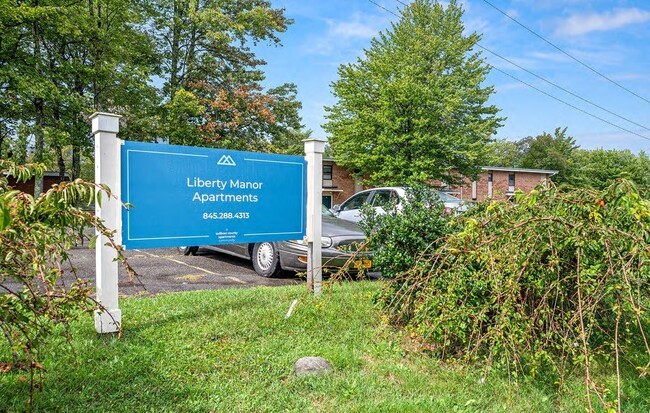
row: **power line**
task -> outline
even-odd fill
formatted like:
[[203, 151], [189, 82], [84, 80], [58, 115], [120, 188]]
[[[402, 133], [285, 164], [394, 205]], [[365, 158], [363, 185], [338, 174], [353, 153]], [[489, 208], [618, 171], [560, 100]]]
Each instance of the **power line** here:
[[483, 1], [502, 14], [546, 43], [581, 65], [601, 77], [638, 98], [650, 104], [650, 101], [642, 96], [629, 89], [593, 68], [567, 52], [526, 26], [487, 0], [483, 0]]
[[[603, 122], [623, 131], [650, 141], [650, 138], [625, 128], [589, 112], [559, 98], [532, 85], [496, 67], [488, 64], [489, 67], [549, 97], [574, 109]], [[549, 83], [574, 96], [607, 112], [638, 126], [648, 130], [648, 128], [626, 118], [616, 114], [569, 91], [537, 75], [501, 56], [493, 52], [477, 43], [477, 46], [501, 58], [548, 83]], [[369, 2], [399, 18], [400, 16], [385, 7], [380, 5], [373, 0], [368, 0]], [[407, 6], [402, 0], [394, 0], [401, 4]], [[641, 99], [646, 100], [645, 99], [639, 96]]]
[[489, 65], [491, 69], [494, 69], [531, 88], [574, 109], [617, 128], [628, 133], [635, 135], [639, 137], [650, 141], [650, 138], [647, 137], [633, 131], [627, 129], [609, 121], [582, 109], [553, 95], [542, 90], [492, 65]]
[[387, 12], [388, 12], [399, 18], [400, 16], [391, 10], [377, 3], [373, 0], [367, 0], [371, 3]]
[[582, 97], [551, 81], [521, 66], [516, 63], [485, 47], [477, 43], [478, 47], [509, 63], [520, 69], [553, 86], [585, 102], [614, 116], [626, 121], [632, 124], [642, 128], [650, 131], [650, 128], [609, 110], [587, 99]]

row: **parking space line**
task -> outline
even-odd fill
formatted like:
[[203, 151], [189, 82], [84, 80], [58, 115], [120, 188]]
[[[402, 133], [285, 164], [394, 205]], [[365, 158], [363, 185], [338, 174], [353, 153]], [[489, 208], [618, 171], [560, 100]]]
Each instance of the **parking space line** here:
[[236, 277], [232, 276], [226, 276], [226, 278], [239, 283], [242, 284], [247, 284], [246, 282]]
[[235, 282], [246, 285], [248, 283], [235, 276], [227, 276], [213, 272], [203, 268], [191, 265], [186, 263], [169, 257], [161, 256], [145, 251], [136, 249], [135, 251], [137, 251], [152, 257], [168, 260], [175, 263], [184, 265], [191, 268], [207, 273], [211, 275], [224, 276], [224, 278], [228, 279]]

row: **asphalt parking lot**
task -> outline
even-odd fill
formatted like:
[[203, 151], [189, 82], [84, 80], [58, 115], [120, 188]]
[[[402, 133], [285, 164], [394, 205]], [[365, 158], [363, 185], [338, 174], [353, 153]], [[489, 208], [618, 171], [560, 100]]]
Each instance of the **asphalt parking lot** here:
[[[241, 288], [259, 286], [275, 286], [299, 284], [306, 282], [291, 272], [283, 272], [278, 278], [265, 278], [257, 275], [249, 261], [201, 248], [196, 256], [186, 256], [179, 254], [176, 248], [127, 250], [125, 255], [132, 268], [137, 272], [138, 276], [136, 280], [130, 281], [126, 271], [119, 262], [119, 295], [152, 295], [169, 292], [229, 288]], [[95, 282], [95, 250], [83, 246], [71, 249], [72, 263], [80, 277]]]

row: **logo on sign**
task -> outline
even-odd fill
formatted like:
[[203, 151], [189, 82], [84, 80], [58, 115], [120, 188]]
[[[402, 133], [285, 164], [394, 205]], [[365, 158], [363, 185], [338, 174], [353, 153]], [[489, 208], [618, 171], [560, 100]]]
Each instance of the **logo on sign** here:
[[223, 155], [217, 163], [217, 165], [236, 166], [236, 164], [230, 155]]

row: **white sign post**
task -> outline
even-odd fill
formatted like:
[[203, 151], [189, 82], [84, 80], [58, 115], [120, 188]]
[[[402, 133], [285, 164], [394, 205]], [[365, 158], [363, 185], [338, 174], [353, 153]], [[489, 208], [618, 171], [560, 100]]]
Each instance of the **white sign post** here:
[[307, 287], [317, 295], [321, 293], [322, 279], [322, 258], [321, 247], [322, 225], [322, 155], [324, 151], [324, 141], [315, 139], [304, 139], [307, 164], [307, 229], [306, 234], [308, 249], [307, 260]]
[[[121, 205], [119, 199], [121, 199], [120, 162], [120, 148], [121, 142], [117, 137], [120, 116], [106, 113], [95, 113], [91, 116], [92, 130], [95, 140], [95, 183], [107, 185], [117, 199], [103, 196], [100, 203], [95, 203], [96, 216], [103, 221], [107, 228], [117, 230], [115, 234], [115, 242], [121, 245]], [[103, 306], [104, 310], [95, 312], [95, 328], [98, 333], [108, 333], [117, 332], [121, 324], [121, 311], [118, 305], [118, 271], [117, 252], [105, 243], [109, 241], [104, 235], [98, 234], [99, 238], [96, 245], [96, 281], [97, 301]]]

